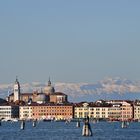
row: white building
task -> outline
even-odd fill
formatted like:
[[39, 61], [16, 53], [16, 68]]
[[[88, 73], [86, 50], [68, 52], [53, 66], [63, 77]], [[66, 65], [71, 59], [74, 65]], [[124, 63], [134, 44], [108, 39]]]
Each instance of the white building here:
[[0, 105], [0, 119], [5, 119], [10, 120], [14, 118], [19, 118], [19, 106], [13, 105]]
[[108, 117], [108, 111], [110, 107], [91, 107], [90, 110], [89, 117], [90, 115], [93, 119], [94, 118], [107, 119]]
[[87, 118], [85, 117], [89, 116], [89, 118], [94, 118], [103, 119], [107, 119], [108, 117], [108, 111], [110, 107], [111, 106], [97, 106], [93, 104], [85, 103], [81, 104], [79, 104], [74, 107], [74, 117], [77, 118]]
[[140, 120], [140, 105], [134, 105], [134, 120]]
[[121, 104], [113, 104], [112, 107], [109, 108], [108, 113], [108, 118], [111, 120], [119, 120], [121, 117]]
[[140, 118], [140, 100], [136, 100], [134, 104], [134, 120], [138, 120], [139, 122]]
[[28, 120], [32, 119], [32, 107], [30, 106], [20, 106], [20, 114], [19, 112], [20, 116], [21, 121], [23, 119]]

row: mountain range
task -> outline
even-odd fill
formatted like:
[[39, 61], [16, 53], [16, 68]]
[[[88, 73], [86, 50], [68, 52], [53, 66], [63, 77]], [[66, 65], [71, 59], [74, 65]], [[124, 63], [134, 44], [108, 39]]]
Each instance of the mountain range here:
[[[102, 80], [98, 82], [94, 83], [61, 83], [63, 82], [54, 83], [53, 86], [54, 86], [56, 91], [58, 92], [62, 92], [68, 95], [68, 97], [69, 101], [73, 102], [86, 101], [94, 101], [100, 99], [110, 100], [111, 99], [124, 99], [129, 100], [140, 99], [140, 82], [138, 81], [132, 81], [124, 78], [116, 77], [114, 78], [105, 78]], [[27, 83], [21, 84], [21, 91], [22, 93], [27, 92], [40, 91], [44, 89], [47, 84], [48, 83], [33, 82], [31, 83]], [[0, 97], [3, 98], [4, 98], [9, 94], [13, 92], [13, 87], [14, 83], [10, 84], [1, 84], [0, 87]]]

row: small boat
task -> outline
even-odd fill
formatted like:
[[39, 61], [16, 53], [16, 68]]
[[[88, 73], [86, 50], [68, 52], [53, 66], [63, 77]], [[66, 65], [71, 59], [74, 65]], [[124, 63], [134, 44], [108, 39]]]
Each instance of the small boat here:
[[10, 119], [5, 119], [7, 118], [0, 120], [3, 122], [7, 122], [12, 120]]
[[41, 121], [46, 122], [51, 122], [53, 120], [49, 119], [44, 119]]
[[11, 119], [12, 122], [18, 122], [18, 119], [14, 118], [16, 119]]

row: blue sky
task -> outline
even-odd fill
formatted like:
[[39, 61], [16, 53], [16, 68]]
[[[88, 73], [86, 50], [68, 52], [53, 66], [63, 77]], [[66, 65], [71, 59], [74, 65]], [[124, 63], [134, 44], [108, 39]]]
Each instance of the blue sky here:
[[49, 75], [53, 82], [95, 82], [109, 76], [110, 77], [118, 76], [127, 78], [131, 80], [140, 80], [140, 7], [140, 1], [138, 0], [87, 0], [42, 0], [41, 1], [35, 0], [26, 0], [22, 1], [16, 0], [9, 0], [5, 1], [0, 1], [0, 76], [0, 83], [12, 83], [17, 74], [21, 82], [30, 82], [34, 81], [47, 82]]

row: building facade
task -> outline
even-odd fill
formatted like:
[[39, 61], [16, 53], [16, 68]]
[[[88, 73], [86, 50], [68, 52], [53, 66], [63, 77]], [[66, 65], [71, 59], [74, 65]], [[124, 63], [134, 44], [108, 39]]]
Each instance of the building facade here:
[[108, 116], [109, 120], [115, 121], [116, 120], [120, 120], [121, 116], [121, 104], [113, 104], [112, 107], [109, 108], [108, 112]]
[[120, 120], [122, 121], [126, 121], [133, 120], [133, 113], [134, 115], [133, 111], [133, 107], [132, 103], [125, 101], [124, 101], [121, 106], [120, 109], [121, 107], [121, 116]]
[[5, 119], [10, 120], [14, 118], [19, 118], [19, 106], [15, 105], [5, 104], [1, 105], [0, 106], [0, 119]]
[[47, 104], [41, 104], [33, 103], [29, 105], [23, 106], [20, 107], [20, 119], [29, 119], [46, 120], [53, 120], [51, 119], [59, 120], [63, 120], [72, 119], [73, 117], [73, 104], [49, 104], [45, 103]]
[[133, 105], [134, 105], [134, 120], [139, 121], [140, 121], [140, 100], [136, 100]]
[[88, 116], [90, 118], [95, 119], [93, 118], [100, 119], [108, 119], [108, 111], [110, 107], [109, 105], [104, 106], [102, 105], [98, 105], [90, 103], [78, 103], [80, 104], [76, 104], [74, 108], [74, 118], [86, 118]]
[[134, 105], [134, 120], [138, 120], [139, 122], [140, 118], [140, 105]]
[[32, 118], [32, 106], [27, 105], [25, 106], [20, 106], [19, 108], [20, 112], [19, 110], [19, 116], [20, 120], [31, 120]]
[[67, 97], [67, 95], [63, 93], [59, 92], [55, 92], [54, 94], [49, 95], [50, 101], [50, 102], [59, 104], [63, 103], [67, 103], [68, 102]]

